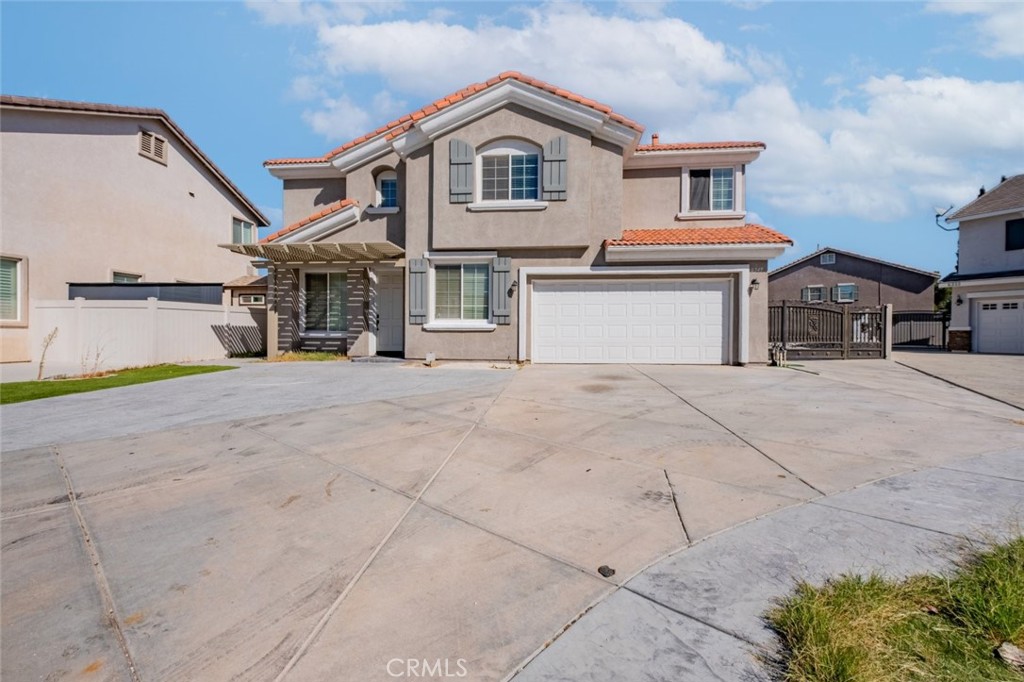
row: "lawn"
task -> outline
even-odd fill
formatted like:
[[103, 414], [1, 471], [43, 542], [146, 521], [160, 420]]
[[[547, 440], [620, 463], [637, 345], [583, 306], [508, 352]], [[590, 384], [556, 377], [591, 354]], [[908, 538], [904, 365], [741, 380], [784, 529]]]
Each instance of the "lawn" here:
[[920, 575], [897, 581], [874, 575], [868, 577], [845, 575], [817, 587], [803, 583], [766, 616], [782, 642], [781, 655], [774, 663], [780, 679], [795, 682], [1022, 682], [1024, 675], [996, 657], [993, 651], [1005, 641], [1024, 647], [1024, 536], [1006, 543], [971, 553], [950, 576]]
[[235, 369], [231, 366], [209, 365], [194, 365], [186, 366], [170, 364], [162, 364], [153, 366], [122, 370], [100, 377], [80, 379], [70, 379], [16, 382], [0, 384], [0, 404], [14, 403], [77, 393], [81, 393], [181, 377]]

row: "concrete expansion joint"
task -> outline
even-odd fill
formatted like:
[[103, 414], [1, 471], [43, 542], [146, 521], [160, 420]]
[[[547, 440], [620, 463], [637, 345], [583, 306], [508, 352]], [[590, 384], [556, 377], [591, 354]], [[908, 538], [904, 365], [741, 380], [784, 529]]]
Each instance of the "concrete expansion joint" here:
[[387, 533], [371, 552], [363, 564], [314, 626], [311, 631], [275, 678], [273, 682], [283, 682], [317, 640], [333, 616], [409, 515], [421, 501], [427, 491], [462, 445], [478, 427], [486, 415], [509, 386], [507, 382], [503, 388], [493, 397], [450, 451]]
[[932, 378], [946, 383], [950, 385], [1000, 403], [1020, 411], [1024, 413], [1024, 408], [1018, 405], [974, 389], [941, 376], [926, 371], [905, 363], [895, 360], [895, 364], [905, 367]]
[[624, 584], [621, 589], [622, 589], [655, 605], [683, 617], [701, 624], [737, 640], [760, 650], [765, 650], [764, 646], [738, 633], [686, 612], [658, 600], [645, 593], [636, 590]]
[[54, 456], [64, 482], [70, 507], [76, 520], [83, 543], [92, 565], [95, 582], [105, 610], [106, 619], [119, 645], [133, 682], [141, 682], [117, 613], [111, 590], [83, 513], [80, 507], [73, 483], [60, 449], [55, 445], [51, 445], [50, 450]]
[[822, 496], [827, 495], [824, 491], [816, 487], [804, 478], [769, 455], [746, 438], [725, 424], [697, 406], [675, 391], [634, 365], [630, 365], [630, 367], [674, 396], [683, 403], [723, 429], [781, 469], [785, 471], [806, 486]]

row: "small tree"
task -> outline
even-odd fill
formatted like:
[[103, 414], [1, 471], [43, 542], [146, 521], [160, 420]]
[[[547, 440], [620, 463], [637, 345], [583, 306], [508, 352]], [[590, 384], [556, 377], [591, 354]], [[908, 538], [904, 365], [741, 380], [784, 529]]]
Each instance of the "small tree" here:
[[949, 312], [951, 307], [952, 290], [948, 288], [940, 288], [937, 283], [934, 287], [934, 294], [933, 299], [934, 303], [934, 307], [937, 312]]
[[42, 380], [44, 372], [45, 360], [48, 349], [52, 344], [58, 335], [59, 329], [55, 327], [43, 340], [42, 349], [37, 377], [37, 381]]

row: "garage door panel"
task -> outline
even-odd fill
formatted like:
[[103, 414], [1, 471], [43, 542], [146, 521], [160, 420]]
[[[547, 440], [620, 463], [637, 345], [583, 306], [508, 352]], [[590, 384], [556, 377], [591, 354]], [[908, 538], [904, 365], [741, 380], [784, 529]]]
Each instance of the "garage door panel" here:
[[534, 362], [639, 363], [686, 363], [719, 364], [729, 361], [728, 349], [729, 283], [724, 281], [633, 280], [627, 281], [567, 282], [541, 281], [533, 285]]
[[976, 303], [975, 333], [977, 338], [976, 347], [977, 352], [994, 353], [1024, 354], [1024, 299], [1011, 298], [994, 300], [982, 299]]

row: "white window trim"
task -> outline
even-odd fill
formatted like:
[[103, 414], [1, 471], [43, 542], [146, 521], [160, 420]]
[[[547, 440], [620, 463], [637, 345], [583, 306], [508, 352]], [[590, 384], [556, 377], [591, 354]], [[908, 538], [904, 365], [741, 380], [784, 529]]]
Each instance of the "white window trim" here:
[[251, 241], [245, 242], [237, 242], [240, 244], [250, 245], [255, 244], [259, 241], [258, 228], [254, 222], [242, 217], [233, 214], [232, 219], [231, 228], [230, 243], [234, 244], [234, 222], [238, 221], [245, 225], [249, 225], [251, 229]]
[[[836, 253], [824, 253], [819, 256], [819, 265], [831, 265], [836, 263]], [[826, 257], [830, 257], [830, 260], [825, 261]]]
[[382, 181], [388, 179], [398, 181], [398, 175], [396, 170], [383, 170], [376, 175], [375, 180], [375, 192], [374, 205], [366, 208], [365, 212], [369, 214], [381, 214], [385, 215], [398, 213], [400, 206], [386, 207], [382, 207], [383, 199], [381, 188]]
[[[681, 168], [680, 210], [676, 217], [677, 220], [708, 218], [721, 218], [736, 219], [745, 217], [745, 182], [744, 163], [718, 165], [714, 164], [697, 164]], [[690, 210], [689, 203], [690, 191], [690, 170], [709, 170], [731, 168], [733, 172], [733, 210]], [[709, 195], [709, 206], [711, 197]]]
[[0, 255], [6, 260], [11, 260], [16, 262], [15, 276], [16, 296], [15, 300], [16, 318], [8, 319], [0, 319], [0, 327], [26, 327], [28, 323], [27, 295], [28, 281], [27, 271], [28, 261], [27, 257], [5, 253]]
[[346, 275], [346, 285], [345, 289], [346, 295], [344, 310], [346, 318], [346, 328], [349, 322], [348, 299], [348, 268], [340, 269], [336, 267], [323, 266], [302, 268], [299, 271], [299, 335], [310, 338], [346, 338], [348, 334], [348, 329], [342, 331], [306, 330], [306, 313], [305, 298], [306, 292], [305, 279], [307, 273], [337, 273]]
[[807, 289], [820, 289], [822, 293], [822, 298], [815, 300], [808, 300], [807, 303], [822, 303], [827, 302], [829, 293], [828, 288], [823, 284], [813, 284], [809, 285], [805, 285]]
[[[239, 304], [248, 306], [265, 305], [265, 294], [239, 294]], [[259, 298], [259, 301], [253, 301], [254, 298]], [[250, 299], [247, 301], [244, 299]]]
[[[466, 206], [469, 211], [484, 211], [543, 210], [549, 205], [540, 199], [543, 187], [543, 150], [539, 145], [523, 140], [506, 138], [490, 143], [477, 150], [474, 159], [474, 201]], [[537, 199], [509, 200], [486, 200], [482, 199], [483, 185], [483, 167], [482, 158], [486, 156], [509, 156], [523, 154], [536, 154], [538, 158]], [[511, 196], [511, 178], [510, 176], [509, 196]]]
[[[855, 283], [839, 283], [835, 285], [837, 289], [837, 294], [842, 295], [839, 289], [842, 287], [855, 287], [859, 286]], [[853, 298], [843, 298], [841, 297], [836, 299], [835, 303], [852, 303], [857, 301]]]
[[[492, 321], [490, 305], [488, 300], [488, 316], [486, 320], [436, 320], [435, 315], [435, 302], [436, 288], [435, 269], [436, 265], [491, 264], [492, 260], [497, 256], [497, 252], [428, 252], [423, 255], [428, 262], [428, 314], [427, 321], [422, 328], [427, 331], [493, 331], [497, 329], [497, 325]], [[488, 281], [488, 287], [492, 286], [494, 282]]]

